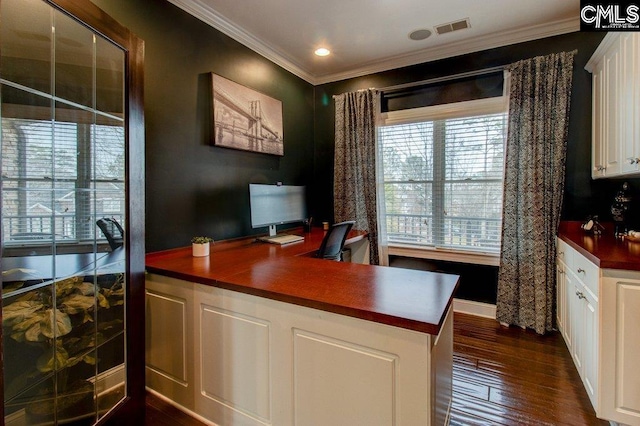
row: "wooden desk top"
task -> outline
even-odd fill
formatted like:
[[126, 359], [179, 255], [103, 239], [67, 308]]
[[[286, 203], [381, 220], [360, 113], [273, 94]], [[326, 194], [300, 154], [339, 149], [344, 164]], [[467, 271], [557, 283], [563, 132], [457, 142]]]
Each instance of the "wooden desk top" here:
[[[211, 256], [199, 258], [193, 257], [189, 247], [147, 254], [146, 265], [149, 272], [276, 300], [435, 335], [438, 334], [452, 300], [459, 277], [453, 275], [386, 267], [323, 260], [312, 257], [323, 239], [324, 232], [318, 228], [310, 234], [305, 234], [305, 241], [284, 246], [258, 242], [251, 238], [217, 242], [211, 246]], [[347, 244], [366, 238], [366, 234], [358, 231], [350, 233]]]
[[618, 269], [625, 270], [640, 271], [640, 243], [628, 241], [623, 239], [615, 238], [613, 234], [613, 226], [610, 224], [605, 224], [605, 229], [601, 235], [596, 236], [585, 233], [580, 227], [581, 223], [573, 221], [561, 222], [558, 235], [564, 241], [600, 268], [605, 269]]

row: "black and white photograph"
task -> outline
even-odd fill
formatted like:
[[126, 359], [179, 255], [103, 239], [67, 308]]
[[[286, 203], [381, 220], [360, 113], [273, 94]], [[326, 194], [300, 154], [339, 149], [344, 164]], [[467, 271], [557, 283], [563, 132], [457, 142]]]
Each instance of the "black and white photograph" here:
[[284, 156], [282, 106], [282, 102], [273, 98], [212, 73], [213, 109], [213, 145], [218, 146], [281, 156]]

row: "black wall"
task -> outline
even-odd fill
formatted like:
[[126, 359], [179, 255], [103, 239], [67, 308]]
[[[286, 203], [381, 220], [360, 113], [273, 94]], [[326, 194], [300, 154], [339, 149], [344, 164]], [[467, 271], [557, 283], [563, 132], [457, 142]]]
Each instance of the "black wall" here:
[[[605, 35], [601, 33], [573, 33], [545, 39], [483, 51], [322, 85], [315, 87], [315, 134], [314, 179], [316, 198], [312, 207], [317, 217], [332, 219], [334, 126], [334, 110], [333, 95], [350, 91], [372, 87], [381, 88], [476, 70], [506, 65], [530, 57], [577, 49], [574, 67], [566, 173], [566, 185], [562, 218], [566, 220], [582, 220], [589, 214], [599, 214], [602, 220], [611, 220], [609, 209], [614, 195], [625, 180], [632, 185], [635, 198], [640, 200], [640, 179], [611, 179], [592, 181], [591, 177], [591, 75], [583, 68]], [[421, 269], [446, 271], [461, 274], [461, 283], [457, 297], [486, 302], [495, 303], [497, 268], [476, 267], [448, 262], [436, 262], [392, 257], [391, 265]], [[637, 209], [636, 221], [640, 222], [640, 209]]]
[[[636, 199], [640, 199], [640, 179], [591, 180], [591, 75], [583, 68], [605, 33], [575, 33], [459, 56], [314, 87], [167, 2], [156, 0], [92, 0], [102, 9], [145, 40], [146, 188], [146, 215], [147, 251], [154, 251], [187, 245], [193, 235], [208, 235], [218, 239], [229, 238], [256, 233], [250, 228], [248, 193], [249, 182], [304, 184], [310, 189], [310, 211], [317, 221], [333, 219], [333, 187], [334, 107], [332, 95], [369, 87], [381, 88], [507, 64], [534, 56], [577, 49], [571, 105], [565, 200], [562, 216], [567, 220], [581, 220], [589, 214], [598, 214], [606, 221], [613, 196], [625, 180], [630, 182]], [[210, 71], [257, 90], [282, 101], [284, 106], [285, 157], [279, 157], [214, 147], [210, 145], [211, 109], [209, 78]], [[393, 263], [398, 266], [440, 270], [462, 274], [462, 283], [457, 297], [495, 303], [496, 268], [393, 258]]]
[[[188, 245], [192, 236], [207, 235], [219, 240], [266, 231], [266, 229], [251, 230], [248, 191], [248, 183], [276, 183], [311, 185], [313, 157], [313, 86], [290, 73], [166, 1], [152, 0], [92, 0], [102, 9], [145, 41], [145, 66], [146, 182], [146, 247], [148, 252]], [[211, 128], [210, 71], [282, 101], [284, 112], [284, 158], [210, 146]]]

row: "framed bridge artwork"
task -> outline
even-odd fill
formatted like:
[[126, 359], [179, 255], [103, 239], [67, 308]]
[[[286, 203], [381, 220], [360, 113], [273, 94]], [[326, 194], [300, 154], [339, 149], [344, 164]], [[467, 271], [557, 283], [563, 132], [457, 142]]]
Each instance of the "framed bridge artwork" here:
[[283, 134], [283, 115], [282, 102], [280, 101], [215, 74], [211, 73], [213, 103], [213, 145], [223, 147], [275, 155], [284, 156]]

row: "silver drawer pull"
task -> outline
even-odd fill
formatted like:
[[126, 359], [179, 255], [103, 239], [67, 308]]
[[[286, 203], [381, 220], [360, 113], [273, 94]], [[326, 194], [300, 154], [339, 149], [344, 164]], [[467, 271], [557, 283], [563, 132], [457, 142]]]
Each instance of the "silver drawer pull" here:
[[578, 268], [577, 271], [579, 273], [585, 273], [585, 270], [581, 268]]

